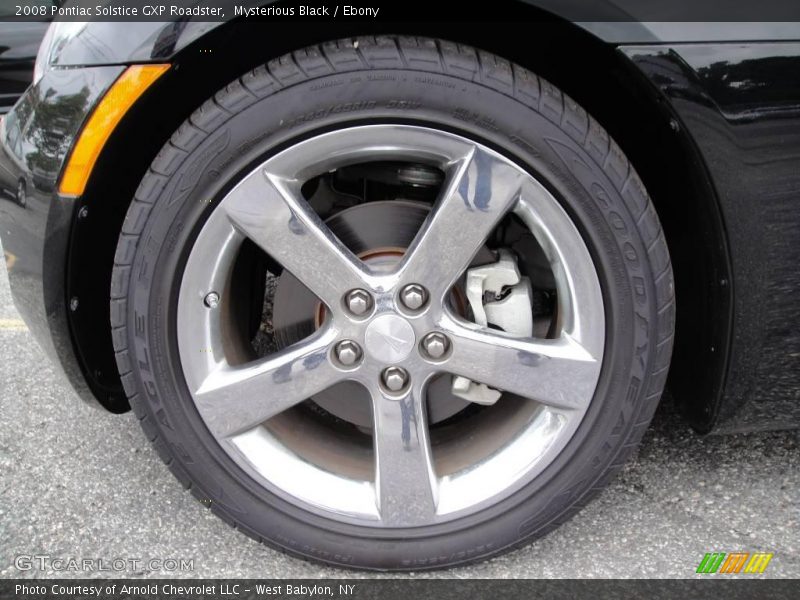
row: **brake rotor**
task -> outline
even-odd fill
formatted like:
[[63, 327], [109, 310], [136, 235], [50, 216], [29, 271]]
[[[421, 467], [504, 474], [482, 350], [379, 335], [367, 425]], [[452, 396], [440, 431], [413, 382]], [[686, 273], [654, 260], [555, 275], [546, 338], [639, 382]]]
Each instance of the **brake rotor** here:
[[[400, 261], [430, 212], [430, 205], [419, 202], [395, 200], [363, 203], [339, 212], [326, 220], [326, 224], [345, 246], [374, 269], [390, 271]], [[282, 349], [311, 335], [324, 319], [324, 305], [291, 273], [284, 271], [280, 276], [274, 298], [273, 321], [276, 341]], [[369, 393], [356, 382], [342, 382], [310, 398], [315, 404], [336, 417], [362, 428], [372, 428], [372, 412]], [[439, 376], [429, 383], [427, 395], [428, 418], [431, 424], [444, 421], [468, 406], [468, 402], [452, 394], [450, 390], [450, 376]], [[465, 316], [467, 303], [462, 283], [457, 283], [451, 293], [450, 300], [456, 312]], [[497, 259], [484, 245], [472, 261], [472, 265], [491, 263]]]

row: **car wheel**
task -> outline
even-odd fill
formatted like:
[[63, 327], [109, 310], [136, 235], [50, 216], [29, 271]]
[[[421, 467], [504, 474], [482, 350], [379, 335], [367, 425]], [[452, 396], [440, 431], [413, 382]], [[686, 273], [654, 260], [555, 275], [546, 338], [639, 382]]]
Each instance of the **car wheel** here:
[[224, 520], [256, 539], [300, 557], [367, 569], [426, 569], [467, 563], [506, 551], [546, 533], [569, 518], [609, 481], [637, 445], [650, 420], [664, 386], [671, 352], [674, 314], [673, 283], [667, 247], [653, 206], [629, 161], [601, 127], [557, 88], [515, 64], [469, 47], [422, 38], [380, 37], [339, 40], [286, 55], [237, 79], [210, 99], [178, 129], [144, 176], [123, 225], [112, 278], [111, 317], [118, 366], [134, 412], [164, 461], [186, 488]]
[[20, 206], [25, 207], [27, 203], [26, 185], [24, 180], [19, 180], [17, 185], [16, 194], [16, 201]]

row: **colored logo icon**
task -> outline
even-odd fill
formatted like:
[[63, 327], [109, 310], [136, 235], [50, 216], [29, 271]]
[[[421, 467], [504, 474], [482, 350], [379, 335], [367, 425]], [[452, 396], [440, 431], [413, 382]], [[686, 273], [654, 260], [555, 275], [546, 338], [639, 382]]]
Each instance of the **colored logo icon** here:
[[697, 568], [696, 573], [711, 574], [717, 573], [724, 574], [737, 574], [741, 573], [760, 574], [764, 572], [773, 556], [773, 553], [764, 553], [758, 552], [754, 553], [742, 552], [727, 553], [718, 552], [714, 553], [706, 553]]

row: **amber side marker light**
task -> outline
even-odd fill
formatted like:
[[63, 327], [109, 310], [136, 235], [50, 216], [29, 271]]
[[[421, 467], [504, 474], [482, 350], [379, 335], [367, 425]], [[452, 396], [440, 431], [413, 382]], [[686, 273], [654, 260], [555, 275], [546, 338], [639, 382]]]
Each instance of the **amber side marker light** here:
[[117, 79], [93, 111], [82, 131], [70, 155], [59, 186], [59, 191], [62, 195], [77, 196], [82, 195], [98, 157], [111, 134], [125, 114], [141, 95], [164, 73], [170, 68], [168, 63], [129, 66]]

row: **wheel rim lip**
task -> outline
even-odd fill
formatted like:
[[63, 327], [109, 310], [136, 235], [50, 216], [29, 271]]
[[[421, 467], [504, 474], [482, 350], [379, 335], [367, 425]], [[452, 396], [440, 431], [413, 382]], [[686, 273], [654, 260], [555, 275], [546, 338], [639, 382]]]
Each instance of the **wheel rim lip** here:
[[[216, 440], [229, 457], [260, 485], [284, 499], [317, 515], [357, 525], [384, 527], [373, 501], [374, 483], [337, 476], [303, 460], [261, 426], [232, 438]], [[445, 522], [480, 511], [505, 499], [535, 479], [554, 460], [572, 438], [589, 406], [588, 401], [583, 409], [568, 415], [544, 406], [503, 450], [465, 472], [439, 478], [440, 492], [436, 517], [430, 524]], [[380, 156], [395, 159], [411, 159], [441, 165], [453, 160], [453, 148], [476, 146], [501, 157], [482, 144], [453, 133], [413, 125], [366, 125], [325, 133], [290, 146], [250, 171], [244, 179], [264, 170], [290, 172], [296, 180], [304, 180], [319, 173]], [[548, 201], [537, 207], [521, 198], [514, 211], [540, 242], [553, 268], [559, 294], [571, 298], [564, 308], [564, 330], [581, 337], [602, 365], [605, 338], [605, 319], [600, 283], [586, 244], [569, 216], [555, 197], [532, 175], [504, 155], [502, 159], [524, 173]], [[233, 263], [244, 236], [218, 215], [222, 212], [216, 209], [205, 223], [190, 253], [181, 281], [177, 314], [178, 348], [184, 375], [194, 402], [199, 373], [208, 373], [222, 344], [220, 333], [196, 306], [199, 291], [224, 288]], [[497, 479], [500, 472], [509, 485], [489, 487], [494, 492], [477, 499], [473, 490], [479, 483]], [[198, 358], [196, 350], [199, 339], [212, 351]], [[557, 240], [552, 225], [554, 219], [560, 223], [558, 236], [567, 233], [566, 240]], [[215, 255], [204, 242], [212, 238], [219, 251]], [[320, 336], [332, 335], [328, 328], [316, 332]], [[577, 297], [582, 296], [584, 307], [577, 307]], [[302, 482], [309, 479], [316, 483], [312, 487]], [[380, 140], [380, 143], [364, 144], [365, 140]], [[220, 201], [221, 206], [232, 191]], [[447, 141], [437, 145], [436, 139]]]

